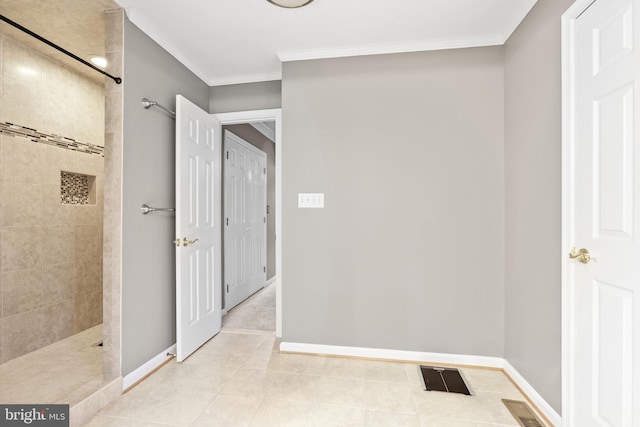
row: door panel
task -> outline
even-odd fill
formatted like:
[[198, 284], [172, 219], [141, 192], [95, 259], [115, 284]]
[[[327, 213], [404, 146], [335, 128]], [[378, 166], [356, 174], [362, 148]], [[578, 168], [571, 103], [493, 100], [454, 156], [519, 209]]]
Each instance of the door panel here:
[[230, 309], [266, 285], [266, 154], [230, 132], [225, 130], [224, 152], [225, 150], [224, 191], [225, 226], [224, 235], [225, 257], [225, 309]]
[[592, 259], [585, 264], [573, 259], [570, 268], [570, 298], [575, 309], [570, 319], [574, 335], [569, 389], [573, 391], [573, 406], [570, 410], [571, 425], [582, 427], [608, 426], [615, 427], [630, 427], [640, 425], [640, 307], [640, 220], [640, 187], [638, 129], [639, 120], [634, 111], [637, 100], [640, 56], [633, 48], [638, 39], [638, 0], [596, 0], [575, 22], [575, 61], [572, 75], [573, 85], [574, 118], [571, 125], [575, 138], [571, 156], [574, 166], [572, 187], [573, 207], [569, 233], [574, 246], [588, 248]]
[[182, 361], [219, 331], [221, 326], [221, 294], [222, 290], [221, 263], [221, 228], [220, 224], [221, 200], [221, 162], [220, 125], [217, 120], [181, 96], [176, 96], [176, 276], [176, 321], [177, 361]]

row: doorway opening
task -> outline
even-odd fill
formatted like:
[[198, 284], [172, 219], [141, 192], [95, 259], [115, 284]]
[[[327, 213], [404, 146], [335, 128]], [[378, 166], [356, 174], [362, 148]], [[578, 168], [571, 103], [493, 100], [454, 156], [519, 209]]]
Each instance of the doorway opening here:
[[[251, 329], [275, 331], [277, 337], [281, 336], [281, 284], [280, 280], [281, 262], [281, 238], [280, 240], [281, 220], [280, 208], [281, 202], [281, 177], [280, 173], [282, 144], [281, 139], [281, 109], [273, 109], [217, 114], [213, 115], [222, 123], [223, 135], [232, 134], [231, 138], [243, 140], [265, 153], [265, 161], [264, 170], [266, 177], [264, 208], [264, 220], [266, 234], [264, 247], [265, 251], [263, 264], [264, 272], [261, 285], [254, 287], [239, 300], [234, 301], [227, 297], [227, 271], [229, 267], [226, 249], [223, 255], [223, 278], [223, 327], [227, 329]], [[222, 162], [226, 163], [226, 155]], [[224, 181], [222, 186], [227, 188]], [[226, 222], [225, 215], [222, 220]]]

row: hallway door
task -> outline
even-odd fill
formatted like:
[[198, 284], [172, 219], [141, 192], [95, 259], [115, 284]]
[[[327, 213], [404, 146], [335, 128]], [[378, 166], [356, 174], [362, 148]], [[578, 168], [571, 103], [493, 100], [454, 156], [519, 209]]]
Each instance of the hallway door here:
[[221, 150], [220, 125], [219, 121], [179, 94], [176, 99], [176, 241], [176, 285], [177, 361], [182, 361], [221, 330], [221, 285], [222, 281], [221, 272]]
[[225, 309], [229, 310], [266, 285], [266, 154], [262, 151], [227, 130], [224, 136], [224, 219], [224, 261]]
[[638, 98], [640, 87], [640, 0], [597, 0], [590, 5], [584, 1], [583, 11], [577, 11], [570, 34], [569, 50], [573, 55], [568, 75], [568, 151], [569, 187], [566, 195], [568, 206], [567, 252], [576, 247], [567, 260], [566, 293], [569, 299], [568, 314], [568, 362], [567, 407], [563, 411], [565, 425], [579, 427], [631, 427], [640, 425], [640, 121]]

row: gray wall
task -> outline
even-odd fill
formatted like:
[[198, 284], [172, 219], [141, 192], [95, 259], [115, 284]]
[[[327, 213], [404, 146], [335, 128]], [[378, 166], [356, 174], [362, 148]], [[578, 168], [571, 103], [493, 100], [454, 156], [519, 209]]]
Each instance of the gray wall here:
[[217, 113], [279, 108], [281, 108], [281, 81], [268, 81], [262, 82], [211, 87], [209, 91], [209, 113]]
[[505, 358], [512, 364], [558, 413], [561, 409], [561, 141], [561, 59], [560, 16], [574, 0], [540, 0], [508, 41], [505, 48], [505, 191], [506, 198], [505, 343]]
[[223, 129], [228, 130], [254, 146], [265, 152], [267, 156], [267, 204], [268, 208], [267, 221], [267, 279], [271, 279], [275, 276], [276, 272], [275, 217], [276, 219], [275, 186], [275, 143], [268, 138], [249, 124], [240, 124], [224, 126]]
[[124, 53], [124, 97], [123, 202], [122, 330], [122, 374], [126, 375], [162, 351], [175, 343], [175, 249], [171, 243], [175, 238], [175, 219], [173, 215], [159, 213], [143, 216], [139, 210], [140, 204], [147, 203], [153, 206], [170, 207], [175, 206], [175, 144], [175, 120], [157, 108], [146, 110], [141, 107], [140, 100], [146, 96], [171, 109], [175, 108], [175, 94], [181, 94], [206, 110], [208, 106], [208, 86], [199, 79], [125, 18]]
[[[283, 115], [283, 341], [493, 356], [503, 357], [504, 331], [504, 241], [503, 48], [483, 48], [283, 63], [282, 93]], [[325, 209], [297, 209], [298, 192], [325, 192]]]

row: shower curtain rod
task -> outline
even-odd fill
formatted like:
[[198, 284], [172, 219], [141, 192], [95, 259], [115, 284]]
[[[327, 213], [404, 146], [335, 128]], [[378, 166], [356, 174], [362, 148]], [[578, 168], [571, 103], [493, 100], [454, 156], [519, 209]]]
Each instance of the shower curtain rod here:
[[101, 69], [86, 61], [74, 54], [43, 37], [4, 16], [0, 14], [0, 20], [1, 20], [31, 36], [48, 45], [74, 59], [110, 78], [113, 79], [116, 84], [121, 84], [123, 80], [119, 77], [115, 77]]

